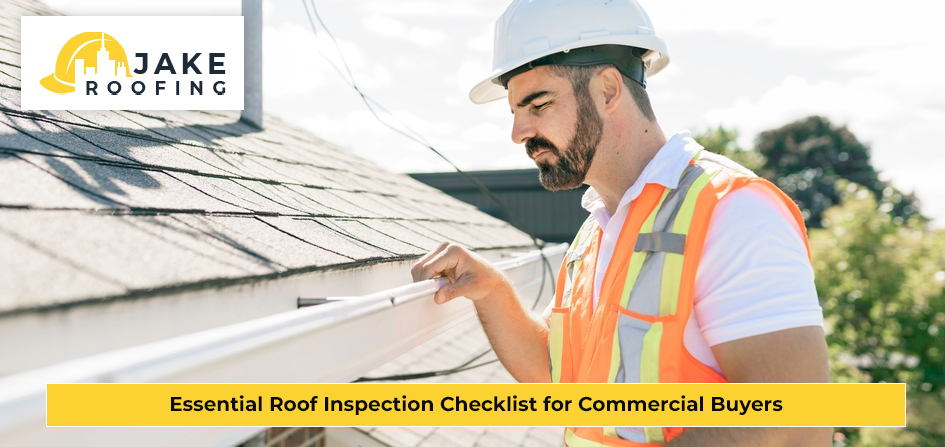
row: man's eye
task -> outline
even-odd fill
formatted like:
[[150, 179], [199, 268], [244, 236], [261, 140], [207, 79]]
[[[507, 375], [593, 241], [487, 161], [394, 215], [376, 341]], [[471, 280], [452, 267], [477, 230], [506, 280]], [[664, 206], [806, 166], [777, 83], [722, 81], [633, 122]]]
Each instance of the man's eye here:
[[548, 102], [543, 103], [539, 104], [535, 104], [534, 107], [533, 105], [534, 109], [539, 110], [543, 108], [550, 103], [550, 101]]

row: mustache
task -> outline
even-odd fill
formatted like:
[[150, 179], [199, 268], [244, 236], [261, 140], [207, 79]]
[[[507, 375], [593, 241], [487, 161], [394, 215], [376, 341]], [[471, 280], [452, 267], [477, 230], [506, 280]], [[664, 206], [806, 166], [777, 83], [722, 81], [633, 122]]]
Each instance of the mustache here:
[[527, 140], [525, 144], [527, 155], [531, 158], [536, 153], [542, 150], [547, 150], [553, 154], [560, 155], [558, 148], [548, 140], [540, 136], [536, 136]]

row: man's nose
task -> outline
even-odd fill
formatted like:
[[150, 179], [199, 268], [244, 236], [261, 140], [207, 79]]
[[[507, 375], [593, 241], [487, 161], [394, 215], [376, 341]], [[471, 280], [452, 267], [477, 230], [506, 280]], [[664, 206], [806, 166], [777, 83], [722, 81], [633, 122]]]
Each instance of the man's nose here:
[[512, 133], [512, 140], [517, 144], [522, 144], [530, 138], [534, 137], [536, 133], [530, 119], [524, 114], [515, 114], [514, 119]]

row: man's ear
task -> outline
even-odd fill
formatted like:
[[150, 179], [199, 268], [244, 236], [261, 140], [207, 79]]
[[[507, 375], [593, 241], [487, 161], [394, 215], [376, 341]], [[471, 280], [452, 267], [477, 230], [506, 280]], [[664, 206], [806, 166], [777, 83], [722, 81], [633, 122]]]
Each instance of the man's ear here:
[[622, 75], [615, 67], [606, 67], [597, 76], [600, 87], [600, 93], [603, 97], [604, 108], [605, 112], [610, 113], [616, 110], [619, 105], [624, 99], [624, 88]]

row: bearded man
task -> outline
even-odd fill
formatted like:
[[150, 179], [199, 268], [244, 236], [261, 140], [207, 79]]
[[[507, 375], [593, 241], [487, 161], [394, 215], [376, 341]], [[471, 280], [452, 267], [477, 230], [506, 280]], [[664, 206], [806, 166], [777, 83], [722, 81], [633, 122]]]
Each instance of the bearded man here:
[[[444, 275], [451, 282], [434, 294], [437, 304], [459, 297], [472, 300], [490, 342], [505, 367], [521, 382], [624, 383], [829, 382], [829, 373], [821, 313], [816, 294], [804, 225], [798, 208], [777, 187], [727, 159], [704, 150], [684, 131], [667, 138], [658, 124], [645, 90], [646, 80], [669, 63], [665, 43], [655, 35], [651, 21], [635, 0], [516, 0], [497, 22], [495, 71], [469, 94], [478, 104], [507, 96], [514, 119], [512, 140], [522, 144], [539, 169], [541, 183], [551, 191], [591, 185], [581, 203], [591, 214], [571, 245], [561, 267], [553, 303], [541, 317], [526, 310], [509, 280], [482, 258], [448, 241], [416, 263], [411, 273], [416, 281]], [[568, 446], [830, 446], [831, 431], [826, 428], [722, 428], [634, 427], [630, 417], [625, 427], [569, 427], [564, 438]]]

